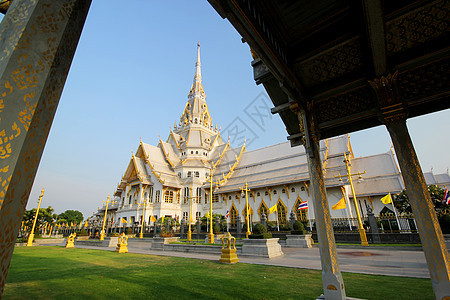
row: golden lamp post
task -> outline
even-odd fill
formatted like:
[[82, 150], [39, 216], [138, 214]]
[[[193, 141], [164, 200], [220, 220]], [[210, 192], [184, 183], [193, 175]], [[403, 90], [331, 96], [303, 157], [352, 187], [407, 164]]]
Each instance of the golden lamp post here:
[[213, 225], [212, 217], [213, 215], [212, 205], [213, 199], [213, 169], [211, 169], [210, 176], [210, 231], [208, 235], [208, 242], [214, 244], [214, 240]]
[[38, 207], [37, 208], [31, 231], [27, 241], [27, 246], [32, 246], [33, 241], [34, 237], [34, 232], [37, 219], [39, 210], [41, 203], [42, 198], [44, 193], [44, 188], [43, 188], [39, 197]]
[[251, 235], [250, 229], [249, 218], [249, 212], [248, 195], [248, 191], [250, 191], [250, 189], [248, 189], [247, 181], [245, 181], [245, 186], [244, 188], [240, 188], [242, 192], [242, 194], [245, 190], [246, 206], [246, 218], [247, 228], [246, 237], [248, 240], [249, 235]]
[[199, 196], [192, 197], [192, 188], [190, 188], [189, 203], [189, 210], [188, 225], [187, 240], [188, 242], [192, 241], [192, 233], [191, 229], [192, 217], [192, 206], [191, 201], [193, 198], [197, 199], [198, 197]]
[[141, 239], [143, 239], [143, 234], [144, 226], [145, 216], [146, 200], [147, 199], [143, 199], [143, 204], [139, 203], [139, 207], [140, 206], [142, 205], [143, 207], [142, 220], [141, 225], [141, 229], [139, 237]]
[[[348, 181], [349, 181], [351, 187], [354, 204], [357, 216], [358, 222], [358, 227], [360, 235], [361, 241], [361, 245], [364, 246], [369, 246], [366, 235], [365, 230], [363, 226], [359, 209], [356, 198], [356, 195], [352, 179], [352, 176], [358, 176], [363, 177], [361, 175], [366, 173], [366, 170], [362, 173], [359, 172], [354, 174], [351, 174], [351, 166], [350, 157], [348, 156], [344, 153], [344, 161], [346, 165]], [[342, 179], [340, 175], [339, 176], [335, 176], [335, 178], [339, 177], [341, 181]]]
[[109, 194], [106, 201], [102, 201], [106, 203], [105, 213], [104, 214], [104, 218], [103, 222], [102, 229], [100, 237], [100, 241], [103, 241], [105, 236], [105, 230], [104, 232], [106, 222], [106, 218], [107, 214], [108, 204], [111, 203], [112, 205], [116, 202], [114, 201], [109, 201], [110, 197], [110, 195]]

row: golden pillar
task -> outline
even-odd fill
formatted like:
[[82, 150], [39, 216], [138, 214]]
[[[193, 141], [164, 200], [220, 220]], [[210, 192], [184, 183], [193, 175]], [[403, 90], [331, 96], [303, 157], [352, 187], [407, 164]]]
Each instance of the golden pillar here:
[[101, 232], [100, 237], [100, 241], [103, 241], [105, 236], [105, 230], [104, 232], [105, 227], [107, 214], [108, 204], [111, 203], [112, 205], [116, 202], [114, 201], [109, 201], [110, 197], [110, 195], [109, 194], [106, 201], [104, 201], [106, 204], [105, 210], [103, 223]]
[[144, 199], [143, 202], [143, 204], [139, 203], [140, 207], [141, 205], [143, 206], [142, 219], [141, 225], [141, 229], [139, 237], [141, 239], [143, 239], [143, 234], [145, 218], [146, 199]]
[[390, 135], [402, 174], [406, 190], [418, 229], [419, 234], [430, 274], [432, 285], [436, 299], [450, 299], [450, 264], [449, 255], [439, 223], [436, 214], [435, 209], [426, 185], [425, 179], [406, 124], [407, 114], [404, 103], [401, 98], [401, 94], [398, 89], [398, 70], [392, 74], [387, 75], [369, 82], [377, 96], [381, 120], [385, 125]]
[[248, 240], [249, 235], [251, 235], [250, 229], [249, 216], [249, 212], [248, 195], [248, 191], [250, 191], [250, 189], [248, 189], [247, 181], [245, 181], [245, 186], [244, 188], [240, 188], [243, 193], [245, 190], [246, 206], [246, 218], [247, 228], [246, 237]]
[[189, 210], [188, 225], [187, 240], [188, 242], [192, 241], [192, 233], [191, 229], [192, 217], [192, 206], [191, 202], [192, 196], [192, 188], [190, 188], [189, 191], [190, 191], [189, 200]]
[[33, 241], [34, 237], [34, 233], [36, 222], [37, 222], [38, 214], [40, 208], [41, 202], [44, 192], [44, 188], [43, 188], [39, 197], [38, 207], [37, 208], [35, 216], [30, 234], [28, 238], [27, 245], [28, 246], [32, 246]]
[[213, 198], [213, 169], [211, 169], [210, 176], [210, 231], [208, 235], [208, 242], [214, 244], [214, 240], [213, 225], [213, 220], [212, 222], [213, 214], [213, 204], [212, 206]]
[[294, 104], [290, 109], [297, 114], [300, 130], [303, 134], [302, 141], [306, 151], [306, 155], [308, 162], [308, 167], [310, 179], [310, 191], [312, 195], [317, 232], [318, 243], [322, 269], [322, 282], [325, 299], [346, 299], [346, 294], [344, 282], [339, 267], [338, 259], [336, 251], [336, 245], [325, 186], [324, 182], [322, 161], [320, 155], [320, 148], [319, 139], [314, 129], [314, 122], [311, 117], [311, 113], [306, 114], [305, 110]]
[[358, 221], [358, 227], [362, 246], [369, 246], [368, 242], [367, 241], [366, 233], [362, 222], [358, 204], [357, 203], [356, 195], [352, 179], [352, 176], [357, 175], [361, 175], [361, 173], [355, 174], [351, 174], [351, 168], [350, 157], [348, 157], [344, 152], [344, 161], [346, 165], [347, 175], [351, 187], [353, 199]]
[[7, 275], [11, 258], [23, 215], [48, 135], [87, 14], [91, 0], [33, 0], [14, 0], [1, 22], [0, 31], [1, 40], [0, 45], [0, 101], [2, 105], [0, 116], [3, 131], [0, 161], [0, 220], [0, 295], [1, 296]]

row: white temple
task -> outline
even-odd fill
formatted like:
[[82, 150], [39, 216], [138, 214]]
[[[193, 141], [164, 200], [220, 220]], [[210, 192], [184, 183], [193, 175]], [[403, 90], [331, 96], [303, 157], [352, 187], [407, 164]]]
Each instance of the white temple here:
[[[157, 219], [163, 216], [188, 220], [190, 199], [192, 204], [192, 220], [205, 215], [210, 208], [210, 174], [213, 173], [213, 213], [225, 215], [229, 212], [230, 216], [228, 220], [231, 226], [235, 225], [237, 215], [245, 221], [245, 196], [240, 192], [246, 181], [250, 190], [249, 195], [250, 219], [254, 222], [258, 222], [263, 212], [271, 222], [278, 218], [279, 223], [286, 223], [292, 211], [300, 219], [305, 221], [314, 219], [314, 208], [309, 191], [309, 178], [306, 154], [303, 147], [291, 147], [289, 142], [282, 143], [247, 152], [245, 145], [232, 149], [229, 142], [224, 142], [218, 129], [214, 126], [206, 101], [206, 95], [202, 85], [199, 43], [194, 79], [186, 105], [181, 115], [179, 124], [172, 128], [164, 142], [160, 137], [157, 147], [147, 144], [141, 140], [138, 149], [132, 156], [128, 166], [114, 195], [115, 204], [108, 209], [108, 219], [119, 226], [122, 217], [132, 224], [142, 221], [143, 205], [145, 201], [145, 222], [149, 225], [152, 215]], [[379, 200], [388, 193], [396, 194], [405, 188], [392, 150], [381, 154], [355, 158], [348, 136], [340, 136], [321, 141], [321, 152], [329, 205], [334, 205], [344, 198], [346, 205], [345, 209], [331, 210], [332, 217], [351, 218], [356, 217], [355, 207], [343, 153], [350, 158], [351, 174], [358, 174], [352, 177], [358, 206], [363, 217], [367, 214], [367, 208], [371, 208], [376, 215], [386, 207], [392, 212], [392, 204], [384, 204]], [[298, 209], [299, 204], [307, 200], [309, 209], [303, 210]], [[276, 214], [268, 214], [268, 210], [276, 204], [278, 209]], [[98, 214], [103, 216], [105, 207], [99, 209]]]

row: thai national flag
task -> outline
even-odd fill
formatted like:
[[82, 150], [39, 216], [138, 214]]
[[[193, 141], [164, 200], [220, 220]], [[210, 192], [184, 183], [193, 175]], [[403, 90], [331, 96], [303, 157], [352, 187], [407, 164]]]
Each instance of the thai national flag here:
[[446, 187], [443, 199], [443, 203], [444, 202], [448, 205], [450, 205], [450, 194], [447, 189]]
[[226, 216], [227, 220], [229, 216], [229, 210], [227, 210]]
[[308, 209], [308, 202], [307, 201], [300, 203], [300, 204], [298, 208], [299, 210]]

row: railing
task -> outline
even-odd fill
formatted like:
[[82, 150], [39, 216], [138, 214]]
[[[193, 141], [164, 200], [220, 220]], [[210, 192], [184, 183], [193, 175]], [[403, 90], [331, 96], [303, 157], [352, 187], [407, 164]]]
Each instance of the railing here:
[[[393, 214], [384, 214], [374, 218], [377, 224], [379, 234], [380, 233], [417, 233], [417, 228], [415, 220], [413, 214], [403, 214], [397, 216]], [[358, 222], [357, 218], [331, 218], [333, 229], [335, 233], [358, 233]], [[308, 220], [306, 218], [299, 221], [303, 222], [310, 231], [314, 232], [316, 231], [315, 224], [315, 219]], [[362, 220], [363, 225], [366, 232], [372, 232], [369, 224], [370, 224], [368, 217], [364, 217]]]

